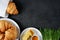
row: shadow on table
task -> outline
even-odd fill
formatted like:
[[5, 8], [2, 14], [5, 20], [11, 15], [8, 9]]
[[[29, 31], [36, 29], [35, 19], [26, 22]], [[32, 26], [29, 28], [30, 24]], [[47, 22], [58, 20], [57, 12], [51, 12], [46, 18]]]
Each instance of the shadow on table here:
[[16, 5], [17, 8], [20, 14], [23, 10], [24, 12], [24, 7], [23, 6], [19, 0], [13, 0], [13, 1]]
[[18, 20], [13, 18], [10, 18], [13, 20], [17, 23], [20, 29], [20, 32], [22, 32], [25, 28], [23, 24], [20, 24], [22, 23]]

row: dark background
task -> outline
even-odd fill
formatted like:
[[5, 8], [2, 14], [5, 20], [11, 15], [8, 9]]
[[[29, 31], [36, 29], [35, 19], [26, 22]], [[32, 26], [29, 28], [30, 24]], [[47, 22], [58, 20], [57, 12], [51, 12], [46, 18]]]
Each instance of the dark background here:
[[19, 14], [17, 15], [11, 15], [8, 17], [16, 21], [19, 25], [21, 29], [22, 30], [28, 27], [35, 27], [39, 29], [40, 27], [44, 28], [49, 27], [47, 28], [52, 28], [56, 29], [60, 27], [60, 0], [14, 0], [14, 1], [16, 4], [18, 11], [19, 9]]

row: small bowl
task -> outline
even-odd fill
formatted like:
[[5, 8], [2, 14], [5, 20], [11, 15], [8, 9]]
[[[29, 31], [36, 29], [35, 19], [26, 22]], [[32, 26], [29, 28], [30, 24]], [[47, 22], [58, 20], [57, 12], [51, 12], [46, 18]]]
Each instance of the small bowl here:
[[33, 37], [35, 35], [39, 36], [38, 37], [38, 40], [43, 40], [41, 32], [37, 29], [32, 27], [28, 28], [27, 28], [24, 30], [23, 31], [20, 36], [20, 40], [23, 40], [21, 39], [22, 37], [22, 36], [26, 31], [31, 29], [31, 31], [32, 29], [35, 34], [31, 37]]
[[0, 18], [0, 20], [5, 20], [10, 22], [15, 26], [17, 27], [18, 31], [18, 36], [16, 40], [19, 40], [20, 30], [20, 29], [17, 23], [11, 19], [7, 18]]

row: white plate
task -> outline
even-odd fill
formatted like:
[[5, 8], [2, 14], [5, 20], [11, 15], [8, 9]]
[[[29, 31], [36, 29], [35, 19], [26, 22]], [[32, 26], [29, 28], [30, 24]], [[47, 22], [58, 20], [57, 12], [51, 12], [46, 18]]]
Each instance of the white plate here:
[[20, 40], [21, 40], [23, 34], [28, 30], [32, 29], [34, 31], [35, 35], [36, 35], [38, 36], [38, 40], [44, 40], [42, 38], [42, 34], [41, 33], [38, 29], [31, 27], [30, 28], [26, 28], [21, 34], [20, 36]]
[[[19, 34], [17, 34], [20, 35], [20, 29], [17, 23], [11, 19], [7, 18], [0, 18], [0, 20], [6, 20], [10, 22], [17, 27], [19, 31], [18, 30]], [[19, 38], [19, 36], [18, 37], [16, 40], [20, 39]]]

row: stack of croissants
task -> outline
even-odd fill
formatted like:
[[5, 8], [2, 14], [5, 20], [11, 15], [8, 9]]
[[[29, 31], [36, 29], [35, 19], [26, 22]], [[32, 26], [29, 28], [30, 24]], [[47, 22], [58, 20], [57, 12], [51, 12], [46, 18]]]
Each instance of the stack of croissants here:
[[0, 40], [16, 40], [16, 39], [18, 36], [18, 31], [16, 27], [11, 23], [5, 20], [0, 20]]
[[6, 12], [9, 14], [13, 14], [14, 15], [18, 14], [18, 11], [14, 2], [9, 2]]

